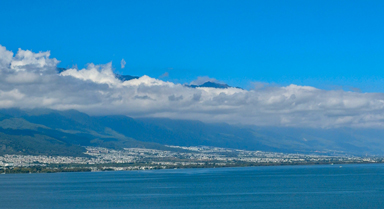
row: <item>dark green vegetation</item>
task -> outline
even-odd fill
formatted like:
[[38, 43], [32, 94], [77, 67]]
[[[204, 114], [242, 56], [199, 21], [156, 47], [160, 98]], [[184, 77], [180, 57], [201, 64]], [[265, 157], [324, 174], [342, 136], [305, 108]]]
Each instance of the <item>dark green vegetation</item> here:
[[85, 114], [75, 111], [56, 111], [43, 109], [23, 111], [18, 109], [8, 109], [6, 110], [0, 110], [0, 155], [7, 154], [16, 154], [47, 155], [56, 156], [60, 155], [65, 156], [87, 156], [83, 154], [86, 150], [82, 146], [99, 146], [116, 149], [121, 149], [124, 147], [132, 147], [149, 148], [163, 150], [176, 150], [156, 143], [138, 141], [120, 134], [109, 128], [103, 127], [93, 118]]
[[34, 154], [76, 156], [82, 156], [85, 149], [81, 146], [99, 146], [116, 149], [133, 147], [148, 148], [163, 150], [176, 150], [163, 145], [194, 146], [201, 145], [239, 149], [269, 151], [293, 153], [343, 153], [362, 155], [368, 154], [379, 155], [384, 155], [384, 130], [339, 128], [335, 129], [323, 129], [270, 127], [237, 126], [225, 124], [208, 124], [197, 121], [162, 119], [147, 118], [135, 119], [124, 116], [91, 116], [74, 110], [60, 111], [45, 109], [31, 109], [27, 110], [13, 109], [1, 109], [0, 114], [0, 154]]
[[80, 167], [70, 168], [57, 168], [45, 167], [38, 166], [34, 167], [17, 167], [5, 169], [0, 169], [0, 173], [10, 174], [21, 173], [48, 173], [67, 172], [89, 172], [92, 170], [89, 168]]

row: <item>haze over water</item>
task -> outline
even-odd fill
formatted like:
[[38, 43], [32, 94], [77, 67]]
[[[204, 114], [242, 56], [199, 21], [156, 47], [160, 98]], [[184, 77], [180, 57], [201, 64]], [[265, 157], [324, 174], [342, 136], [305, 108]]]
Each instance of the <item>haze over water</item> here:
[[380, 164], [373, 165], [358, 165], [296, 166], [257, 167], [239, 168], [194, 169], [118, 172], [75, 173], [34, 174], [0, 175], [0, 208], [53, 208], [57, 209], [72, 208], [210, 208], [312, 208], [320, 209], [324, 208], [384, 208], [384, 165]]

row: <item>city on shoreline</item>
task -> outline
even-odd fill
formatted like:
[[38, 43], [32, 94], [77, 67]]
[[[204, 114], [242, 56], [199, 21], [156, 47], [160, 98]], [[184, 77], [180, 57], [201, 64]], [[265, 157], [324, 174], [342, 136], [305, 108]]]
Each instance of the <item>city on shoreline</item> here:
[[174, 169], [191, 168], [208, 168], [231, 167], [262, 166], [291, 165], [338, 164], [379, 163], [384, 163], [384, 157], [366, 156], [365, 157], [340, 154], [331, 155], [311, 154], [301, 154], [253, 151], [202, 146], [194, 147], [168, 146], [179, 151], [170, 151], [139, 148], [126, 148], [122, 150], [117, 150], [99, 147], [85, 147], [87, 157], [53, 156], [11, 155], [6, 155], [0, 156], [0, 173], [4, 174], [13, 173], [41, 173], [64, 172], [107, 171], [134, 170]]

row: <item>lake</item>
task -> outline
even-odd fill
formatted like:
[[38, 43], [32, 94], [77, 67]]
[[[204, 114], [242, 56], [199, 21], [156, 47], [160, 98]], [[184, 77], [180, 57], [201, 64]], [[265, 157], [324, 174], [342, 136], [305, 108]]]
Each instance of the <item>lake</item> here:
[[283, 166], [232, 168], [190, 169], [143, 171], [92, 172], [76, 173], [30, 174], [14, 174], [0, 175], [0, 208], [11, 208], [16, 209], [27, 208], [40, 209], [44, 208], [61, 209], [90, 208], [94, 209], [123, 208], [218, 208], [222, 209], [229, 208], [311, 208], [315, 209], [344, 208], [348, 209], [355, 208], [384, 208], [384, 164], [368, 164], [366, 165], [351, 165]]

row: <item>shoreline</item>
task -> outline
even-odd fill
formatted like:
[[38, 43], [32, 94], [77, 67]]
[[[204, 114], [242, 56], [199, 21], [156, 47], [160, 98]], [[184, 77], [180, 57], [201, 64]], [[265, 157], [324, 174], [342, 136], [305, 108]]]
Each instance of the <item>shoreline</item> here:
[[246, 165], [242, 164], [215, 165], [211, 164], [199, 166], [177, 166], [157, 167], [153, 166], [152, 168], [147, 165], [147, 167], [143, 166], [126, 167], [112, 166], [108, 166], [98, 165], [98, 169], [93, 169], [96, 167], [87, 166], [83, 166], [61, 167], [65, 165], [63, 164], [54, 166], [59, 166], [61, 168], [55, 167], [44, 166], [22, 167], [16, 167], [4, 169], [0, 169], [0, 174], [20, 174], [53, 173], [84, 172], [97, 172], [120, 171], [133, 171], [156, 170], [163, 170], [186, 169], [213, 168], [235, 168], [250, 167], [273, 166], [291, 166], [328, 165], [333, 165], [337, 166], [341, 165], [364, 164], [384, 164], [384, 162], [339, 162], [335, 163], [323, 162], [318, 162], [316, 163], [293, 163], [289, 164], [279, 163], [250, 163]]

